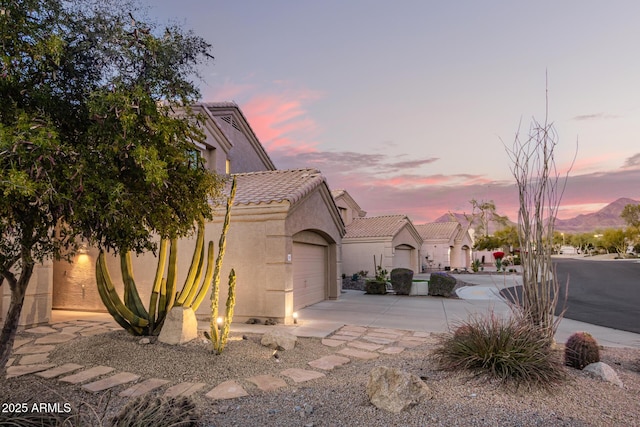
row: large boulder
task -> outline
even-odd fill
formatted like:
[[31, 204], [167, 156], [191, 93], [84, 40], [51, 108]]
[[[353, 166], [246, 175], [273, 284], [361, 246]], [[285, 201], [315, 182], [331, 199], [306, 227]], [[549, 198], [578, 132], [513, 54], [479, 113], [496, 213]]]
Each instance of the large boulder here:
[[264, 334], [261, 340], [262, 345], [273, 349], [282, 351], [285, 350], [291, 350], [295, 347], [297, 340], [296, 336], [286, 332], [277, 330], [273, 330], [275, 331], [270, 331]]
[[365, 293], [368, 294], [386, 294], [387, 290], [386, 289], [386, 282], [382, 281], [379, 281], [371, 280], [366, 282], [365, 289]]
[[380, 366], [373, 369], [370, 373], [368, 383], [366, 388], [367, 394], [372, 404], [381, 409], [394, 413], [398, 413], [407, 408], [420, 402], [425, 399], [432, 399], [433, 393], [427, 385], [418, 376], [393, 368]]
[[617, 374], [612, 367], [605, 363], [601, 362], [595, 362], [597, 363], [592, 363], [583, 368], [583, 371], [587, 372], [591, 375], [595, 377], [611, 383], [616, 385], [622, 388], [623, 384], [619, 378]]
[[428, 295], [433, 296], [437, 296], [450, 297], [455, 296], [455, 287], [457, 282], [455, 278], [449, 274], [444, 272], [435, 272], [430, 275], [429, 283], [428, 288]]
[[197, 338], [197, 330], [198, 326], [196, 317], [194, 311], [190, 308], [179, 306], [174, 306], [169, 312], [166, 317], [162, 328], [158, 338], [159, 341], [166, 344], [176, 345], [183, 344]]
[[390, 280], [394, 290], [397, 295], [410, 295], [411, 289], [413, 278], [413, 271], [409, 269], [403, 268], [396, 268], [391, 271], [390, 276]]

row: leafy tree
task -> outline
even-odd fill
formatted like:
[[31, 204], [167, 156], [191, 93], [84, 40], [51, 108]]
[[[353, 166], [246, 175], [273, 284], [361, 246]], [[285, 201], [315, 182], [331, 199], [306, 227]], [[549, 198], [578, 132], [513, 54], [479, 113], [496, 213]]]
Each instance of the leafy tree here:
[[631, 204], [627, 204], [623, 209], [620, 216], [631, 227], [640, 228], [640, 204], [636, 205]]
[[500, 230], [498, 230], [492, 235], [482, 235], [475, 241], [474, 249], [479, 250], [490, 250], [504, 248], [515, 248], [519, 247], [519, 238], [516, 226], [508, 226]]
[[472, 204], [472, 213], [468, 215], [465, 213], [465, 218], [469, 223], [469, 227], [473, 227], [478, 235], [489, 236], [489, 226], [492, 222], [501, 227], [505, 227], [508, 223], [508, 217], [497, 214], [495, 204], [492, 200], [488, 201], [479, 201], [473, 199], [468, 202]]
[[219, 197], [221, 179], [204, 169], [202, 163], [193, 156], [193, 141], [203, 141], [205, 137], [198, 125], [198, 118], [188, 107], [199, 98], [199, 92], [193, 81], [199, 64], [211, 57], [209, 43], [175, 26], [159, 31], [152, 25], [136, 21], [133, 16], [139, 12], [130, 2], [106, 1], [23, 0], [2, 3], [0, 7], [0, 43], [2, 47], [0, 81], [0, 285], [5, 281], [11, 290], [11, 300], [0, 339], [0, 367], [5, 366], [11, 351], [27, 287], [36, 264], [50, 257], [71, 259], [81, 237], [102, 250], [139, 252], [155, 249], [154, 235], [171, 238], [185, 236], [193, 232], [195, 220], [212, 217], [210, 200]]
[[604, 230], [602, 234], [601, 243], [602, 247], [609, 252], [614, 252], [620, 255], [626, 253], [627, 248], [629, 244], [630, 240], [631, 233], [627, 232], [626, 230], [609, 228]]

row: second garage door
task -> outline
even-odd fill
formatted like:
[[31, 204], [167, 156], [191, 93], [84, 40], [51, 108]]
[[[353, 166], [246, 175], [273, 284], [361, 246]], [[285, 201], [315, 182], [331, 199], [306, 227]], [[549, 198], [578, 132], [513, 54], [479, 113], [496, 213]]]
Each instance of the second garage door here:
[[294, 299], [294, 311], [312, 304], [322, 301], [326, 299], [327, 270], [327, 246], [293, 242], [293, 277]]

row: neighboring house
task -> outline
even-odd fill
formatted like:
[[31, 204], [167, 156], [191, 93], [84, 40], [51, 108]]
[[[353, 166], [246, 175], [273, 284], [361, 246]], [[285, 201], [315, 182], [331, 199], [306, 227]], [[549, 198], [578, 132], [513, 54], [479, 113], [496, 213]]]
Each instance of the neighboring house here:
[[453, 221], [451, 222], [441, 222], [416, 225], [415, 227], [418, 231], [423, 241], [421, 249], [421, 264], [424, 269], [434, 269], [438, 270], [451, 269], [463, 269], [471, 267], [471, 250], [473, 246], [473, 242], [470, 234], [460, 223]]
[[332, 190], [331, 193], [345, 225], [347, 226], [357, 218], [362, 218], [366, 216], [366, 211], [362, 210], [359, 206], [346, 190]]
[[[285, 323], [291, 323], [293, 312], [306, 306], [328, 299], [338, 299], [340, 288], [341, 267], [339, 256], [344, 227], [324, 177], [315, 169], [268, 171], [237, 174], [237, 193], [231, 212], [231, 221], [227, 236], [227, 246], [221, 273], [220, 309], [223, 314], [227, 293], [227, 278], [232, 267], [237, 275], [235, 321], [244, 321], [250, 318], [273, 318]], [[89, 254], [79, 255], [76, 263], [60, 265], [56, 279], [56, 295], [54, 299], [56, 308], [83, 310], [105, 310], [95, 287], [93, 275], [86, 272], [85, 266], [94, 266], [96, 253], [94, 249]], [[139, 292], [143, 301], [149, 301], [157, 261], [152, 253], [134, 258], [133, 268]], [[179, 287], [186, 275], [193, 251], [195, 238], [180, 240], [178, 256]], [[219, 208], [213, 221], [206, 224], [205, 241], [213, 241], [217, 247], [224, 217], [224, 208]], [[122, 287], [119, 271], [119, 258], [108, 259], [110, 271], [120, 292]], [[210, 316], [210, 306], [205, 301], [197, 312], [198, 317]], [[86, 283], [78, 278], [86, 274]], [[85, 263], [79, 257], [87, 257]]]
[[364, 270], [369, 272], [369, 276], [375, 276], [374, 259], [375, 255], [377, 264], [381, 263], [383, 268], [390, 272], [394, 268], [408, 268], [416, 272], [420, 272], [420, 248], [422, 244], [422, 238], [408, 217], [404, 215], [389, 215], [384, 216], [365, 218], [355, 218], [346, 228], [346, 233], [342, 240], [342, 269], [347, 276]]

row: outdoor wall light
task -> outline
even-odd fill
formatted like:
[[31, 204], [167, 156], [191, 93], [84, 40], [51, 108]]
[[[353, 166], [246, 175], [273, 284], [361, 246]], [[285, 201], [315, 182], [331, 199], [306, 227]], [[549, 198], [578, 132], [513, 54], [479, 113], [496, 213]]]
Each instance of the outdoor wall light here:
[[298, 314], [297, 312], [293, 312], [292, 316], [293, 318], [293, 323], [296, 324], [297, 324], [298, 318]]
[[223, 317], [218, 317], [217, 319], [217, 323], [218, 327], [222, 326], [223, 322]]

